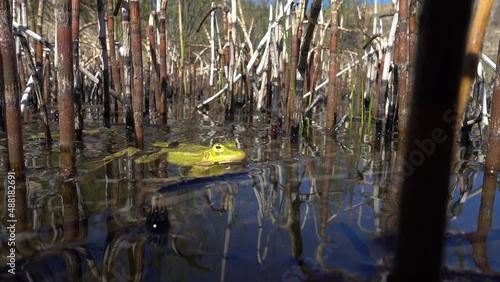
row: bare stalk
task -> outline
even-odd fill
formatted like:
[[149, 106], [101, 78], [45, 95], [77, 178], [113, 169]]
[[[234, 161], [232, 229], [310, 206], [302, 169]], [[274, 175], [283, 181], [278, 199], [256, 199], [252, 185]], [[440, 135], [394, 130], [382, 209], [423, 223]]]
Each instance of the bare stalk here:
[[17, 80], [16, 61], [14, 47], [14, 40], [12, 32], [12, 18], [9, 1], [7, 0], [0, 0], [0, 48], [1, 68], [0, 85], [4, 89], [0, 89], [5, 98], [5, 121], [7, 136], [7, 142], [9, 166], [9, 170], [21, 171], [24, 167], [23, 152], [22, 129], [22, 119], [20, 110], [19, 91], [17, 84]]
[[465, 113], [465, 109], [470, 90], [471, 85], [476, 75], [477, 66], [484, 38], [494, 0], [477, 0], [475, 6], [475, 13], [472, 20], [466, 49], [467, 59], [463, 71], [459, 92], [458, 107], [457, 105], [458, 112], [456, 130], [458, 135]]
[[395, 61], [398, 66], [398, 101], [399, 115], [398, 146], [404, 146], [406, 139], [406, 133], [408, 125], [409, 113], [409, 100], [407, 88], [408, 70], [408, 27], [409, 9], [408, 0], [399, 0], [399, 21], [397, 33], [398, 44], [395, 56]]
[[132, 105], [134, 116], [134, 121], [136, 148], [143, 149], [144, 144], [143, 123], [142, 125], [143, 115], [142, 111], [143, 109], [143, 71], [142, 48], [141, 37], [140, 14], [139, 2], [136, 0], [130, 0], [130, 7], [131, 30], [132, 48], [133, 77], [134, 93], [132, 97]]
[[60, 165], [61, 173], [66, 176], [73, 174], [76, 171], [75, 166], [75, 125], [74, 121], [75, 117], [73, 86], [73, 67], [72, 44], [71, 16], [72, 10], [72, 5], [71, 0], [57, 0], [55, 3], [55, 9], [57, 46], [56, 50], [57, 64], [57, 81], [59, 113], [60, 141]]
[[335, 116], [337, 104], [337, 91], [336, 82], [337, 60], [338, 33], [338, 23], [337, 0], [331, 0], [331, 6], [330, 4], [331, 14], [331, 21], [330, 40], [329, 63], [329, 72], [328, 70], [329, 81], [327, 93], [328, 93], [327, 104], [326, 131], [330, 132], [334, 129], [335, 121], [336, 116]]
[[82, 135], [84, 124], [83, 125], [82, 104], [82, 93], [80, 75], [79, 67], [80, 31], [80, 0], [72, 0], [72, 17], [71, 21], [72, 37], [73, 67], [73, 72], [74, 85], [73, 85], [75, 108], [75, 113], [76, 117], [75, 122], [75, 131], [77, 140], [82, 140]]
[[167, 1], [163, 0], [161, 5], [160, 12], [159, 26], [160, 50], [160, 61], [159, 59], [160, 71], [160, 114], [163, 118], [162, 119], [166, 124], [167, 110], [168, 110], [167, 103], [167, 59], [166, 29], [166, 13]]
[[[132, 97], [131, 93], [132, 93], [131, 85], [132, 77], [131, 55], [130, 46], [131, 42], [130, 35], [130, 17], [129, 0], [122, 0], [122, 30], [123, 46], [122, 50], [123, 66], [123, 84], [124, 88], [125, 100], [128, 105], [131, 105]], [[132, 112], [129, 106], [124, 106], [124, 113], [126, 121], [126, 126], [130, 129], [134, 128], [134, 120], [132, 116]]]
[[110, 74], [109, 76], [108, 53], [106, 43], [106, 30], [104, 12], [104, 7], [103, 0], [96, 0], [98, 16], [99, 30], [99, 39], [101, 51], [102, 68], [103, 78], [103, 104], [104, 108], [103, 117], [103, 126], [110, 128], [110, 107], [109, 80]]
[[[491, 109], [491, 118], [489, 131], [488, 144], [488, 152], [486, 157], [485, 168], [485, 172], [493, 175], [497, 175], [500, 168], [500, 49], [499, 47], [496, 66], [497, 66], [495, 82], [493, 93], [493, 99]], [[500, 48], [500, 40], [499, 42], [499, 46]]]
[[[122, 95], [122, 90], [120, 72], [119, 66], [117, 61], [115, 45], [114, 32], [114, 21], [113, 4], [113, 0], [107, 0], [107, 19], [106, 24], [108, 39], [109, 61], [109, 67], [111, 71], [110, 84], [112, 84], [114, 89], [118, 94], [118, 95]], [[122, 105], [119, 102], [118, 105]], [[119, 108], [122, 106], [118, 106]]]

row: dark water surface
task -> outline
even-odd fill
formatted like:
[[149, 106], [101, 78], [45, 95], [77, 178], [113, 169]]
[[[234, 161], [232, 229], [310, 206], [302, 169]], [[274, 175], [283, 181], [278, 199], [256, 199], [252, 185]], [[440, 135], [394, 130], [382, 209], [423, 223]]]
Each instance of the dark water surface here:
[[[358, 121], [347, 123], [335, 140], [324, 135], [322, 129], [313, 125], [310, 130], [310, 138], [301, 138], [297, 144], [291, 144], [289, 138], [281, 136], [276, 140], [268, 139], [269, 121], [263, 117], [236, 117], [235, 123], [225, 123], [221, 117], [196, 116], [169, 120], [168, 125], [145, 125], [147, 151], [154, 151], [153, 141], [176, 141], [208, 146], [219, 141], [234, 140], [247, 154], [247, 160], [240, 164], [216, 166], [200, 171], [165, 163], [164, 159], [141, 165], [134, 164], [126, 155], [99, 167], [91, 163], [132, 145], [125, 137], [123, 123], [94, 135], [86, 135], [77, 152], [78, 177], [63, 183], [57, 180], [58, 142], [50, 148], [34, 137], [25, 141], [26, 171], [29, 182], [24, 203], [18, 199], [16, 208], [26, 210], [17, 217], [15, 272], [26, 281], [287, 281], [380, 281], [386, 279], [393, 260], [398, 216], [396, 156], [395, 144], [381, 145], [376, 142], [372, 129]], [[500, 281], [500, 227], [498, 185], [497, 179], [491, 179], [487, 194], [483, 189], [483, 172], [484, 154], [478, 142], [478, 149], [459, 149], [450, 182], [449, 222], [445, 253], [445, 278], [449, 281]], [[3, 140], [0, 145], [1, 198], [0, 265], [3, 279], [12, 278], [8, 273], [9, 238], [7, 200], [7, 153]], [[39, 132], [39, 124], [33, 123], [25, 126], [26, 137]], [[97, 123], [91, 123], [88, 128], [98, 127]]]

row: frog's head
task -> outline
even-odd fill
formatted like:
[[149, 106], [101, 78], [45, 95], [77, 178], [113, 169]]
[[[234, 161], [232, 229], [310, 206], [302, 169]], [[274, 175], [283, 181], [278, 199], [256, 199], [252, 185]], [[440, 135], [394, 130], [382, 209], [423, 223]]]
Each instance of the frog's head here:
[[219, 164], [238, 162], [243, 161], [246, 157], [246, 153], [237, 147], [235, 141], [230, 141], [223, 144], [221, 143], [215, 143], [210, 149], [206, 150], [203, 154], [203, 159], [202, 163], [206, 165]]

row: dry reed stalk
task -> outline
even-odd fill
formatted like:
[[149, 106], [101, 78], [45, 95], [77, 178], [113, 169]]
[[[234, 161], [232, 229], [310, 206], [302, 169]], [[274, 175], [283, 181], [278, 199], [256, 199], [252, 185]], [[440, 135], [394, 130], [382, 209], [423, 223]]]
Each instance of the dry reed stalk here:
[[110, 86], [109, 82], [110, 78], [108, 61], [108, 54], [106, 42], [106, 30], [103, 0], [96, 0], [98, 16], [99, 38], [100, 47], [101, 51], [101, 63], [102, 72], [103, 80], [102, 78], [103, 96], [103, 104], [104, 108], [103, 117], [103, 126], [109, 128], [110, 126], [110, 97], [109, 90]]
[[[214, 86], [215, 85], [214, 80], [214, 76], [216, 72], [215, 69], [215, 63], [216, 65], [215, 56], [215, 13], [214, 9], [215, 7], [215, 3], [213, 2], [212, 1], [211, 6], [212, 11], [210, 13], [210, 25], [211, 29], [210, 30], [210, 41], [211, 51], [210, 72], [210, 77], [209, 84], [210, 86]], [[213, 92], [213, 87], [211, 89]]]
[[[380, 111], [379, 105], [384, 98], [384, 93], [381, 91], [382, 87], [381, 88], [382, 80], [382, 73], [384, 68], [383, 53], [382, 46], [381, 42], [377, 46], [377, 77], [375, 83], [375, 88], [374, 93], [372, 97], [373, 101], [372, 106], [372, 117], [376, 118], [377, 126], [381, 126], [381, 120], [378, 118], [382, 115], [379, 113], [379, 109]], [[377, 129], [377, 135], [381, 131]]]
[[51, 87], [50, 86], [50, 77], [51, 69], [50, 58], [49, 54], [45, 54], [43, 66], [43, 95], [45, 102], [49, 103], [51, 99], [50, 92]]
[[292, 31], [291, 42], [291, 52], [289, 73], [290, 81], [289, 79], [290, 86], [288, 94], [287, 106], [288, 110], [286, 132], [293, 137], [292, 138], [293, 143], [298, 140], [299, 120], [300, 116], [299, 112], [302, 104], [302, 95], [297, 96], [297, 69], [302, 31], [302, 22], [304, 11], [304, 2], [300, 2], [298, 5], [295, 16], [295, 25], [292, 24], [291, 31]]
[[[152, 68], [151, 61], [147, 60], [144, 73], [144, 96], [143, 115], [146, 116], [149, 112], [150, 111], [155, 112], [157, 111], [155, 107], [159, 103], [156, 103], [154, 96], [156, 93], [149, 88], [153, 87], [155, 87], [154, 75], [153, 74], [154, 70]], [[155, 102], [156, 105], [151, 105], [150, 107], [150, 101], [151, 99], [151, 103]], [[148, 46], [147, 49], [149, 49]], [[149, 53], [148, 50], [147, 53]]]
[[0, 52], [1, 64], [0, 64], [2, 76], [0, 85], [3, 85], [2, 93], [4, 97], [5, 120], [5, 124], [7, 135], [7, 144], [9, 165], [8, 170], [20, 171], [24, 169], [24, 163], [22, 133], [22, 119], [20, 110], [19, 91], [17, 84], [17, 80], [16, 61], [14, 47], [14, 40], [12, 32], [12, 19], [9, 0], [0, 0]]
[[182, 7], [182, 1], [178, 1], [178, 23], [180, 47], [180, 70], [179, 70], [181, 77], [180, 76], [181, 81], [180, 94], [179, 92], [180, 97], [184, 97], [186, 90], [186, 79], [184, 67], [185, 59], [185, 48], [184, 35], [183, 28]]
[[315, 67], [311, 70], [312, 76], [309, 91], [311, 94], [313, 99], [316, 89], [317, 81], [322, 75], [323, 64], [322, 61], [324, 56], [323, 55], [323, 45], [324, 39], [326, 35], [326, 27], [330, 26], [330, 21], [326, 22], [328, 23], [324, 23], [323, 27], [320, 31], [320, 39], [318, 43], [315, 51], [316, 53], [315, 63], [310, 65]]
[[76, 140], [81, 141], [84, 124], [83, 125], [82, 102], [82, 91], [81, 87], [82, 83], [80, 77], [79, 65], [80, 33], [80, 0], [72, 0], [72, 17], [71, 21], [72, 37], [72, 44], [73, 66], [73, 85], [75, 108], [76, 119], [75, 120], [75, 126]]
[[[384, 43], [385, 47], [385, 54], [381, 65], [382, 67], [382, 72], [380, 86], [379, 96], [379, 100], [377, 112], [377, 120], [381, 123], [380, 128], [381, 130], [385, 130], [389, 118], [388, 116], [389, 104], [391, 98], [389, 94], [391, 86], [390, 81], [390, 70], [392, 63], [393, 54], [394, 48], [394, 42], [396, 38], [396, 31], [399, 15], [398, 5], [396, 5], [395, 13], [394, 13], [389, 34], [387, 39]], [[376, 134], [382, 134], [380, 132]]]
[[280, 58], [276, 33], [280, 33], [275, 31], [279, 28], [279, 24], [275, 29], [272, 30], [270, 36], [271, 40], [270, 49], [270, 59], [272, 63], [271, 79], [272, 87], [271, 99], [271, 130], [270, 135], [271, 139], [276, 140], [278, 135], [279, 130], [279, 126], [281, 119], [281, 104], [282, 94], [281, 92], [282, 88], [280, 84]]
[[[160, 108], [160, 86], [159, 82], [160, 78], [160, 71], [157, 58], [156, 45], [155, 29], [156, 17], [156, 11], [151, 11], [149, 18], [148, 28], [147, 26], [148, 37], [147, 52], [149, 56], [149, 60], [150, 68], [147, 68], [147, 74], [150, 78], [150, 82], [152, 91], [154, 93], [156, 110], [154, 111], [159, 112]], [[149, 108], [149, 105], [145, 105], [145, 111], [147, 112]], [[150, 99], [147, 91], [146, 93], [146, 99]], [[149, 82], [145, 85], [149, 87]]]
[[464, 236], [470, 243], [472, 247], [472, 255], [475, 263], [479, 271], [493, 277], [500, 275], [500, 271], [495, 270], [491, 265], [489, 258], [488, 246], [489, 244], [489, 237], [493, 224], [493, 220], [495, 213], [493, 212], [495, 204], [497, 180], [498, 178], [497, 174], [486, 174], [484, 177], [479, 210], [477, 218], [476, 232], [469, 233]]
[[[109, 67], [111, 75], [110, 79], [110, 83], [113, 87], [116, 93], [121, 96], [122, 92], [121, 79], [119, 65], [117, 61], [115, 45], [114, 30], [114, 17], [115, 15], [113, 9], [113, 0], [107, 0], [107, 13], [106, 30], [108, 37], [109, 63]], [[122, 109], [122, 103], [117, 103], [116, 105], [118, 109]]]
[[197, 76], [197, 65], [195, 61], [192, 65], [191, 78], [190, 88], [191, 88], [190, 92], [192, 96], [192, 100], [191, 98], [192, 103], [193, 103], [191, 108], [193, 108], [196, 101], [196, 96], [197, 98], [196, 92], [197, 82], [196, 84]]
[[54, 103], [57, 103], [58, 99], [58, 86], [57, 67], [57, 55], [54, 56], [54, 61], [52, 66], [50, 69], [51, 74], [48, 76], [52, 78], [50, 92], [52, 93], [50, 94], [52, 98]]
[[72, 35], [71, 24], [71, 19], [72, 7], [71, 0], [57, 0], [55, 4], [55, 9], [57, 45], [56, 51], [57, 63], [57, 83], [59, 114], [60, 140], [60, 163], [61, 175], [68, 176], [75, 172], [75, 117], [73, 88], [74, 84], [73, 77]]
[[300, 72], [305, 72], [307, 67], [307, 61], [311, 44], [316, 25], [318, 24], [318, 17], [321, 11], [322, 7], [322, 0], [315, 0], [312, 4], [309, 19], [308, 25], [306, 31], [303, 42], [301, 43], [300, 50], [299, 59], [297, 67]]
[[459, 91], [459, 96], [457, 108], [458, 112], [456, 123], [456, 136], [461, 129], [465, 113], [467, 101], [469, 96], [472, 82], [476, 76], [477, 66], [484, 38], [494, 0], [477, 0], [475, 6], [475, 11], [469, 33], [466, 51], [467, 61], [466, 59]]
[[[270, 36], [270, 42], [269, 50], [267, 58], [266, 66], [267, 80], [265, 84], [265, 95], [264, 108], [268, 110], [271, 106], [272, 92], [272, 65], [273, 67], [271, 56], [271, 49], [273, 48], [273, 44], [275, 39]], [[275, 33], [273, 32], [272, 31], [271, 35]]]
[[409, 46], [408, 59], [408, 71], [409, 75], [408, 80], [408, 88], [407, 86], [409, 100], [408, 103], [411, 104], [413, 87], [414, 73], [415, 63], [416, 57], [417, 35], [417, 6], [418, 0], [410, 0], [409, 13], [409, 21], [408, 36], [409, 40], [408, 42]]
[[167, 58], [166, 33], [166, 9], [168, 1], [163, 0], [161, 4], [159, 19], [159, 33], [160, 45], [159, 49], [160, 53], [160, 58], [159, 62], [160, 68], [160, 108], [159, 112], [162, 118], [161, 119], [166, 125], [167, 113], [168, 109], [167, 102]]
[[[125, 100], [130, 105], [132, 100], [132, 74], [131, 57], [131, 53], [130, 24], [130, 13], [129, 0], [122, 0], [122, 37], [123, 45], [122, 52], [121, 56], [122, 56], [123, 84], [124, 88]], [[130, 129], [134, 128], [134, 120], [132, 114], [132, 110], [130, 106], [125, 106], [124, 108], [124, 114], [126, 121], [126, 127]]]
[[[377, 120], [377, 127], [380, 123], [378, 120], [379, 103], [383, 97], [383, 93], [381, 93], [381, 86], [380, 88], [381, 80], [381, 76], [383, 68], [383, 63], [382, 59], [383, 55], [382, 46], [382, 40], [378, 35], [383, 33], [382, 26], [382, 21], [378, 14], [378, 2], [379, 1], [375, 0], [373, 5], [374, 9], [373, 14], [373, 30], [372, 30], [374, 45], [376, 45], [371, 47], [377, 51], [372, 60], [372, 75], [370, 79], [370, 85], [371, 89], [370, 98], [372, 117]], [[378, 138], [376, 139], [379, 141], [381, 140]]]
[[[270, 55], [269, 57], [270, 47], [270, 43], [271, 37], [268, 35], [264, 51], [260, 63], [256, 70], [256, 76], [260, 76], [260, 80], [261, 86], [258, 92], [257, 103], [257, 111], [261, 111], [265, 108], [264, 103], [264, 97], [265, 95], [270, 74], [268, 70], [269, 69]], [[272, 30], [271, 26], [272, 20], [272, 6], [270, 6], [269, 19], [269, 25], [268, 30]]]
[[500, 40], [497, 58], [496, 69], [496, 73], [491, 110], [491, 117], [489, 130], [488, 143], [488, 150], [485, 163], [485, 173], [490, 174], [497, 175], [500, 168]]
[[236, 41], [236, 25], [237, 15], [236, 13], [237, 9], [236, 0], [231, 0], [231, 14], [228, 13], [228, 33], [227, 37], [229, 41], [229, 52], [228, 77], [228, 86], [229, 84], [226, 100], [225, 119], [231, 121], [234, 119], [235, 109], [234, 86], [235, 65], [236, 57], [235, 43]]
[[329, 83], [327, 93], [327, 105], [326, 128], [326, 132], [331, 132], [334, 128], [336, 116], [337, 100], [336, 74], [337, 70], [337, 59], [338, 37], [338, 21], [337, 0], [331, 0], [331, 6], [330, 4], [331, 14], [331, 25], [330, 36], [329, 59], [329, 71], [328, 69]]
[[409, 9], [408, 0], [399, 0], [399, 18], [398, 27], [396, 33], [398, 45], [396, 45], [395, 64], [398, 65], [398, 108], [399, 114], [398, 142], [398, 146], [402, 146], [399, 148], [404, 148], [405, 145], [408, 125], [409, 111], [409, 100], [407, 88], [408, 72], [408, 27]]
[[144, 144], [143, 121], [143, 71], [142, 48], [141, 37], [140, 14], [139, 2], [136, 0], [131, 0], [130, 3], [131, 36], [132, 50], [133, 76], [134, 94], [132, 97], [132, 106], [134, 119], [134, 123], [136, 147], [143, 150]]
[[236, 0], [231, 0], [231, 15], [229, 18], [230, 29], [229, 27], [230, 34], [228, 35], [229, 41], [229, 67], [228, 71], [229, 75], [229, 87], [228, 92], [229, 104], [229, 108], [230, 109], [226, 108], [226, 116], [231, 122], [234, 118], [235, 108], [236, 107], [234, 89], [235, 85], [235, 81], [234, 77], [236, 74], [236, 70], [238, 66], [236, 64], [236, 47], [235, 47], [237, 35], [236, 25], [236, 21], [238, 20]]
[[229, 51], [229, 31], [228, 16], [229, 10], [224, 10], [223, 17], [223, 35], [222, 33], [223, 39], [223, 44], [222, 51], [223, 49], [223, 54], [221, 57], [221, 63], [223, 75], [223, 76], [220, 77], [224, 77], [226, 84], [228, 80], [228, 68], [230, 56]]
[[250, 39], [250, 33], [246, 26], [244, 15], [241, 3], [243, 1], [238, 1], [237, 4], [238, 4], [238, 8], [240, 15], [238, 18], [238, 21], [242, 30], [244, 36], [245, 42], [247, 45], [251, 54], [253, 53], [253, 45]]
[[[31, 75], [29, 80], [33, 82], [37, 103], [38, 101], [38, 110], [41, 119], [43, 123], [43, 128], [45, 135], [45, 139], [48, 145], [52, 143], [49, 125], [47, 109], [45, 101], [42, 95], [40, 87], [41, 75], [37, 72], [37, 68], [29, 51], [30, 50], [27, 39], [23, 36], [19, 34], [19, 40], [25, 52], [28, 65]], [[23, 99], [25, 94], [27, 98], [31, 90], [27, 88], [23, 95]], [[23, 111], [23, 105], [21, 105], [21, 114]], [[32, 86], [28, 88], [33, 88]]]
[[[407, 147], [405, 151], [405, 165], [401, 173], [404, 178], [404, 183], [401, 190], [399, 232], [394, 269], [388, 281], [407, 281], [412, 280], [441, 281], [441, 276], [447, 205], [449, 198], [449, 183], [454, 143], [454, 118], [442, 113], [450, 112], [457, 100], [461, 70], [464, 64], [464, 53], [471, 6], [471, 1], [462, 1], [445, 0], [441, 1], [424, 1], [419, 32], [417, 63], [414, 91], [415, 95], [410, 114], [408, 137]], [[443, 13], [447, 13], [447, 17], [443, 17]]]
[[[40, 0], [38, 3], [37, 15], [36, 26], [36, 33], [40, 35], [41, 36], [43, 36], [43, 12], [44, 8], [45, 0]], [[37, 68], [42, 68], [44, 58], [43, 57], [43, 45], [39, 42], [38, 41], [34, 44], [36, 44], [35, 49], [35, 57]], [[48, 102], [47, 99], [46, 102]]]
[[22, 55], [20, 51], [20, 48], [17, 49], [19, 49], [18, 54], [16, 54], [17, 59], [17, 63], [19, 78], [19, 82], [20, 92], [24, 92], [24, 91], [26, 88], [26, 79], [25, 72], [24, 61]]
[[[15, 38], [15, 49], [17, 61], [17, 67], [18, 79], [19, 83], [18, 86], [20, 91], [23, 92], [26, 88], [26, 82], [27, 82], [26, 78], [24, 62], [23, 57], [21, 51], [20, 40], [17, 38]], [[27, 26], [26, 15], [26, 3], [23, 1], [12, 1], [13, 9], [12, 14], [13, 12], [13, 18], [17, 20], [17, 22], [24, 26]], [[24, 112], [24, 117], [28, 119], [29, 117], [29, 111]], [[36, 101], [36, 97], [32, 97], [32, 101]]]
[[[353, 103], [353, 108], [352, 106], [354, 116], [364, 117], [364, 106], [363, 87], [364, 89], [363, 80], [363, 65], [358, 65], [355, 69], [354, 76], [354, 88], [351, 97], [351, 103]], [[356, 39], [356, 54], [357, 60], [361, 61], [363, 50], [363, 43], [364, 37], [367, 32], [365, 23], [365, 19], [367, 7], [367, 3], [368, 2], [364, 1], [360, 9], [360, 3], [357, 2], [356, 7], [357, 11], [358, 19], [356, 26], [356, 30], [357, 34]]]

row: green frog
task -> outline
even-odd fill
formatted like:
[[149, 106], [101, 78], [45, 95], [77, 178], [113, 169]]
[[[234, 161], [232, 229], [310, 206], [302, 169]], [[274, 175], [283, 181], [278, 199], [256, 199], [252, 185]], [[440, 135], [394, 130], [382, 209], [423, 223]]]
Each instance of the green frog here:
[[[167, 162], [181, 166], [208, 166], [231, 163], [240, 162], [246, 158], [246, 154], [243, 150], [239, 149], [234, 141], [229, 141], [224, 143], [215, 143], [210, 147], [199, 145], [188, 144], [176, 142], [158, 142], [153, 144], [153, 146], [162, 148], [158, 151], [150, 154], [140, 156], [134, 159], [134, 162], [139, 163], [147, 163], [158, 159], [163, 155], [167, 154]], [[128, 156], [132, 157], [140, 152], [140, 149], [130, 147], [105, 158], [100, 161], [107, 162], [127, 154]]]

